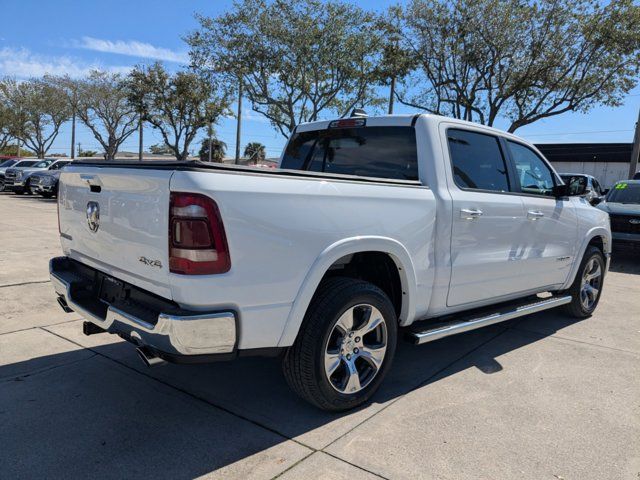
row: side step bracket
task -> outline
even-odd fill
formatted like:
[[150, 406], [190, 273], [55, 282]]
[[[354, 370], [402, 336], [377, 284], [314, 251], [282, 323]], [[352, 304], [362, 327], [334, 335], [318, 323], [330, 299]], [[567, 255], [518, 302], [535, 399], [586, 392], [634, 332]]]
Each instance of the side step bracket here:
[[459, 318], [443, 323], [423, 325], [421, 330], [417, 325], [406, 334], [407, 339], [413, 344], [423, 344], [449, 336], [473, 330], [519, 317], [557, 307], [571, 302], [572, 297], [568, 295], [554, 296], [542, 299], [538, 298], [530, 299], [524, 302], [505, 304], [496, 311], [491, 311], [484, 308], [481, 313], [467, 315], [463, 318]]

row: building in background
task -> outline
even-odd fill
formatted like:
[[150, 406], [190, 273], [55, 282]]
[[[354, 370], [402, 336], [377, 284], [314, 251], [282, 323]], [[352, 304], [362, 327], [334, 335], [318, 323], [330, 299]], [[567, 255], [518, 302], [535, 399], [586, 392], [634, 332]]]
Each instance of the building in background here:
[[629, 143], [562, 143], [558, 144], [537, 144], [536, 146], [552, 164], [559, 173], [582, 173], [594, 176], [604, 188], [610, 188], [616, 181], [628, 178], [628, 175], [633, 144]]

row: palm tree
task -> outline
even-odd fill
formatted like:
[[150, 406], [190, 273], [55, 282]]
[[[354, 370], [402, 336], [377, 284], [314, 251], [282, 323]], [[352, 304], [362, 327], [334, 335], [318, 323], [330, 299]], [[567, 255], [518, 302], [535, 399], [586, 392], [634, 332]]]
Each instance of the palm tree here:
[[[221, 140], [212, 137], [211, 142], [211, 158], [212, 162], [222, 162], [225, 156], [227, 144]], [[199, 151], [199, 156], [201, 161], [209, 161], [209, 138], [203, 139], [201, 147]]]
[[248, 163], [252, 163], [256, 164], [260, 162], [265, 160], [266, 156], [266, 147], [262, 144], [258, 142], [251, 142], [246, 145], [244, 152], [244, 157], [248, 159]]

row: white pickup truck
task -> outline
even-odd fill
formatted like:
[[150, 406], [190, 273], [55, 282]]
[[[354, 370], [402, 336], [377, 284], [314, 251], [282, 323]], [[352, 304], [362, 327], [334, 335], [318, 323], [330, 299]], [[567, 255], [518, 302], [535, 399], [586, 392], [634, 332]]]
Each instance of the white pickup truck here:
[[58, 201], [60, 234], [64, 256], [50, 260], [50, 273], [61, 307], [82, 314], [85, 334], [116, 333], [136, 346], [146, 364], [206, 362], [246, 355], [281, 355], [286, 379], [296, 393], [321, 409], [336, 411], [353, 408], [367, 401], [379, 386], [392, 362], [399, 334], [418, 344], [562, 305], [571, 316], [589, 317], [598, 304], [610, 255], [611, 239], [608, 215], [568, 189], [536, 148], [515, 136], [477, 124], [431, 115], [350, 118], [299, 125], [288, 142], [277, 170], [199, 163], [72, 163], [61, 175]]

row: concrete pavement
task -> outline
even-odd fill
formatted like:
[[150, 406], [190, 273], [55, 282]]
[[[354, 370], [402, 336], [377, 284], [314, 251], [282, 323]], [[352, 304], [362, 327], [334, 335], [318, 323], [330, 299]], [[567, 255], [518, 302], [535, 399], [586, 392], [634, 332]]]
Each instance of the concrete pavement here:
[[0, 470], [5, 478], [79, 477], [208, 478], [367, 479], [371, 478], [496, 479], [640, 479], [640, 261], [637, 254], [615, 256], [598, 311], [592, 318], [577, 322], [551, 311], [418, 347], [401, 343], [390, 375], [370, 405], [349, 414], [331, 415], [311, 408], [289, 391], [282, 377], [278, 359], [246, 358], [230, 363], [144, 368], [130, 345], [109, 335], [83, 336], [78, 315], [63, 313], [56, 303], [47, 275], [47, 259], [59, 253], [55, 201], [0, 193]]

